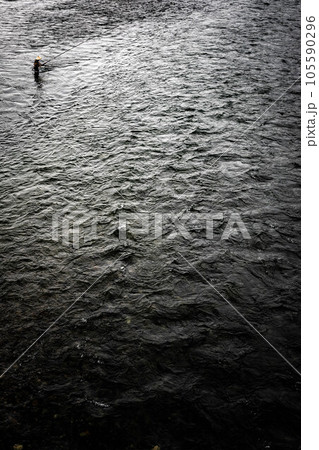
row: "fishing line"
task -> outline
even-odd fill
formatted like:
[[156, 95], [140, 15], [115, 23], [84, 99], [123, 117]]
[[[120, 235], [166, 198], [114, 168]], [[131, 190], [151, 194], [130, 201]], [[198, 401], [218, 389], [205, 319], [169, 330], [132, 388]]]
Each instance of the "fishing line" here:
[[68, 52], [81, 45], [90, 40], [92, 40], [96, 38], [96, 37], [100, 37], [102, 35], [97, 35], [99, 36], [91, 37], [68, 49], [62, 52], [45, 62], [41, 65], [43, 66], [49, 62], [52, 61], [62, 55]]

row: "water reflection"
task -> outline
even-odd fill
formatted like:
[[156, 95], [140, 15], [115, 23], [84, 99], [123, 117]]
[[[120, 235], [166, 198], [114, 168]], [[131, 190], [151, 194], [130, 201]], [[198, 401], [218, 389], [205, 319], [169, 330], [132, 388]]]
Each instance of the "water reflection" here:
[[[298, 366], [298, 211], [299, 162], [299, 100], [297, 87], [267, 112], [267, 120], [242, 137], [247, 128], [287, 88], [287, 76], [281, 63], [283, 46], [287, 55], [287, 64], [292, 74], [300, 52], [296, 45], [299, 24], [295, 8], [284, 2], [292, 20], [280, 22], [283, 1], [253, 9], [249, 0], [236, 2], [211, 1], [202, 13], [167, 9], [167, 16], [131, 21], [110, 29], [103, 37], [76, 48], [32, 74], [32, 61], [38, 52], [48, 58], [81, 41], [74, 34], [84, 33], [83, 26], [88, 10], [94, 18], [94, 34], [96, 33], [96, 20], [105, 2], [80, 0], [70, 10], [54, 0], [40, 10], [32, 2], [20, 2], [15, 16], [9, 10], [1, 15], [10, 28], [1, 33], [3, 39], [11, 38], [5, 54], [9, 63], [1, 66], [1, 112], [5, 120], [1, 166], [1, 258], [4, 267], [0, 304], [1, 325], [9, 338], [2, 341], [1, 366], [4, 371], [57, 316], [59, 312], [98, 278], [99, 269], [114, 262], [108, 273], [79, 301], [66, 320], [34, 347], [21, 364], [5, 377], [1, 409], [11, 419], [3, 423], [2, 448], [12, 448], [17, 441], [27, 448], [152, 449], [158, 443], [163, 450], [298, 448], [299, 393], [295, 387], [295, 378], [272, 350], [263, 345], [221, 302], [195, 272], [186, 266], [176, 250], [192, 260], [206, 279], [211, 279]], [[235, 236], [229, 241], [221, 239], [226, 224], [217, 220], [213, 240], [207, 241], [204, 228], [192, 222], [191, 241], [180, 235], [185, 214], [240, 214], [253, 239], [245, 244]], [[126, 245], [118, 240], [119, 214], [154, 212], [175, 215], [163, 241], [154, 242], [128, 219]], [[86, 239], [91, 230], [91, 218], [104, 216], [97, 229], [100, 239]], [[21, 3], [33, 15], [28, 22], [26, 10], [20, 18], [20, 32], [12, 35]], [[79, 224], [80, 248], [76, 249], [66, 243], [68, 235], [71, 244]], [[191, 0], [170, 2], [184, 8]], [[155, 217], [151, 215], [150, 232], [154, 233]], [[289, 34], [287, 26], [294, 27], [294, 34]], [[34, 12], [37, 12], [37, 27], [34, 26]], [[270, 30], [272, 39], [263, 40]], [[58, 241], [52, 238], [57, 227]]]

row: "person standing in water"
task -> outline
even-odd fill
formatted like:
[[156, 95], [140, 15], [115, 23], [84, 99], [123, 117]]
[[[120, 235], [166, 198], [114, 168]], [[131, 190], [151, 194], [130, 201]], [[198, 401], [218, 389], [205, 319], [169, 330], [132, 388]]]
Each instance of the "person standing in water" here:
[[41, 57], [39, 56], [38, 55], [34, 61], [34, 73], [35, 77], [38, 77], [39, 73], [39, 68], [43, 65], [40, 63]]

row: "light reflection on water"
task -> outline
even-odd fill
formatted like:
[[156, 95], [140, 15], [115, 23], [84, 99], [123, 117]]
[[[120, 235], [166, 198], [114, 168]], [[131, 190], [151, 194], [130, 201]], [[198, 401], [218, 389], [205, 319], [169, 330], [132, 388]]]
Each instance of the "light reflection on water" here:
[[[2, 259], [4, 264], [1, 310], [3, 332], [2, 367], [8, 366], [48, 325], [110, 265], [106, 275], [80, 300], [72, 311], [3, 379], [6, 389], [3, 405], [9, 418], [2, 423], [8, 448], [20, 440], [28, 449], [40, 442], [42, 448], [77, 448], [146, 449], [158, 444], [167, 449], [298, 448], [299, 387], [294, 373], [242, 323], [177, 254], [181, 252], [299, 368], [299, 85], [294, 86], [245, 136], [238, 137], [297, 77], [299, 53], [298, 7], [292, 2], [242, 2], [174, 3], [160, 13], [155, 2], [132, 7], [95, 2], [83, 3], [2, 2], [3, 14], [1, 83], [2, 114], [1, 149]], [[199, 227], [192, 229], [192, 241], [177, 237], [155, 241], [131, 230], [125, 243], [118, 241], [118, 213], [159, 213], [188, 214], [239, 213], [253, 238], [246, 242], [238, 235], [227, 241], [220, 240], [226, 221], [216, 227], [216, 240], [208, 241]], [[52, 216], [67, 212], [103, 217], [98, 239], [88, 240], [77, 249], [52, 239]], [[40, 53], [45, 61], [91, 35], [93, 39], [52, 61], [34, 81], [31, 68], [34, 57]], [[108, 16], [108, 25], [96, 27]]]

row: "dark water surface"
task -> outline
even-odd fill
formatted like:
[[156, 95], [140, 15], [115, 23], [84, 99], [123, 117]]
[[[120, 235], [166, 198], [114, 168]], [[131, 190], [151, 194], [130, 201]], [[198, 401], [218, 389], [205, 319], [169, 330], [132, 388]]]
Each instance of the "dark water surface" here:
[[[299, 375], [234, 312], [199, 273], [210, 282], [299, 370], [299, 190], [300, 154], [299, 117], [300, 91], [298, 82], [254, 124], [255, 120], [299, 77], [299, 1], [167, 1], [1, 1], [1, 165], [1, 347], [1, 373], [80, 295], [89, 288], [68, 313], [1, 378], [0, 449], [11, 449], [18, 443], [25, 449], [68, 449], [151, 450], [156, 444], [163, 450], [299, 449]], [[139, 221], [127, 225], [127, 240], [119, 239], [119, 215], [143, 213], [149, 220], [151, 232], [142, 234]], [[49, 63], [35, 81], [32, 72], [33, 59], [39, 54], [46, 60], [90, 37], [85, 43]], [[230, 214], [239, 214], [251, 238], [244, 239], [239, 229], [223, 240]], [[223, 214], [223, 218], [215, 222], [214, 239], [206, 239], [205, 217], [210, 214]], [[82, 218], [79, 245], [68, 244], [66, 231]], [[163, 218], [163, 235], [154, 239], [154, 221]], [[180, 225], [189, 216], [187, 236]]]

